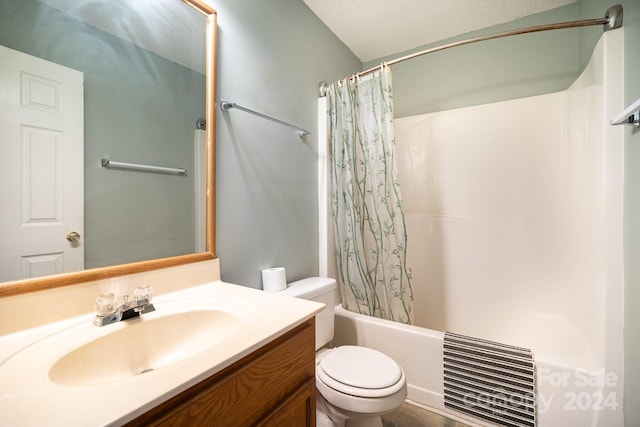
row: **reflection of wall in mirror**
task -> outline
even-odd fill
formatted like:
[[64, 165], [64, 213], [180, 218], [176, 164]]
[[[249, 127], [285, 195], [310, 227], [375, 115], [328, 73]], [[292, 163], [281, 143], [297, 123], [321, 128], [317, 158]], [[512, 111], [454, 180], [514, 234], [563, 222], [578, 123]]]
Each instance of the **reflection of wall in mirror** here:
[[[0, 44], [82, 71], [85, 75], [85, 267], [90, 268], [195, 252], [195, 217], [194, 182], [194, 150], [193, 138], [196, 119], [205, 116], [205, 76], [86, 24], [57, 10], [34, 1], [4, 0], [0, 4]], [[184, 176], [104, 169], [99, 165], [102, 157], [129, 162], [187, 168], [188, 173]]]

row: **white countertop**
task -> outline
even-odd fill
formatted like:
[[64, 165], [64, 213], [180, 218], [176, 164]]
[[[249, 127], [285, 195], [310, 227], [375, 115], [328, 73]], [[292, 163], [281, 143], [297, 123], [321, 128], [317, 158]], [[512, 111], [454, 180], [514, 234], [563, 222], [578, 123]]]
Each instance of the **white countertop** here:
[[[189, 304], [196, 305], [214, 301], [221, 306], [232, 304], [235, 310], [242, 313], [240, 322], [235, 332], [213, 347], [182, 360], [141, 375], [89, 385], [75, 385], [61, 384], [50, 380], [49, 369], [54, 363], [70, 351], [87, 342], [129, 326], [128, 320], [99, 328], [92, 324], [93, 314], [84, 315], [5, 335], [0, 337], [0, 425], [13, 426], [59, 425], [74, 426], [118, 425], [129, 421], [228, 366], [309, 319], [323, 308], [323, 304], [289, 297], [217, 281], [165, 294], [154, 299], [155, 312], [143, 315], [138, 321], [151, 320], [163, 315], [163, 308], [178, 303], [183, 307]], [[115, 353], [128, 351], [126, 347], [111, 349]]]

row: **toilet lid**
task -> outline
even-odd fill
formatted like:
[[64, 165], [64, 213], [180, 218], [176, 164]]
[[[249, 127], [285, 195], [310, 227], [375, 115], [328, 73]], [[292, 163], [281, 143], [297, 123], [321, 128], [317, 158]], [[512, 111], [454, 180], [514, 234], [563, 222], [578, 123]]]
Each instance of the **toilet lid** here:
[[396, 385], [403, 376], [402, 369], [393, 359], [378, 351], [369, 348], [357, 346], [342, 346], [335, 349], [320, 361], [319, 368], [329, 377], [339, 383], [362, 389], [384, 389]]

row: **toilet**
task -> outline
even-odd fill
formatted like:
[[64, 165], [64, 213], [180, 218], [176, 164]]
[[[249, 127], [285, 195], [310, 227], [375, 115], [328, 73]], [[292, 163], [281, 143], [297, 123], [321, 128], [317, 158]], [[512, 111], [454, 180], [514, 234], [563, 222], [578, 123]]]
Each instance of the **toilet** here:
[[290, 283], [286, 289], [277, 293], [324, 303], [327, 307], [316, 315], [316, 427], [382, 427], [380, 416], [399, 407], [408, 395], [404, 371], [393, 359], [375, 349], [359, 346], [342, 346], [335, 348], [324, 348], [333, 338], [334, 330], [334, 315], [336, 280], [329, 278], [313, 277]]

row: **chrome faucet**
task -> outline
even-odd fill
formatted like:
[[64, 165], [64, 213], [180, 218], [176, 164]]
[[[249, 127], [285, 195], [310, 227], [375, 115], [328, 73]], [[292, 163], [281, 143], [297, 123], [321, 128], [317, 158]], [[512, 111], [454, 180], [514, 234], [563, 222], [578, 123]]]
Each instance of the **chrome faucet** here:
[[151, 304], [152, 294], [152, 289], [148, 286], [144, 285], [137, 288], [135, 292], [133, 301], [129, 301], [129, 295], [124, 295], [122, 304], [116, 307], [116, 296], [112, 293], [100, 295], [96, 300], [95, 307], [97, 313], [92, 323], [97, 326], [103, 326], [135, 317], [155, 311], [155, 307]]

